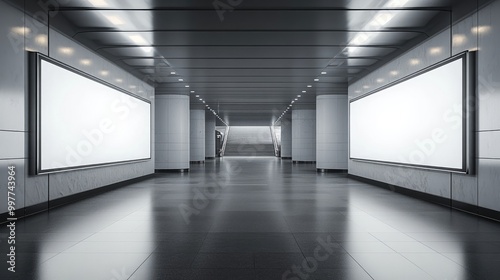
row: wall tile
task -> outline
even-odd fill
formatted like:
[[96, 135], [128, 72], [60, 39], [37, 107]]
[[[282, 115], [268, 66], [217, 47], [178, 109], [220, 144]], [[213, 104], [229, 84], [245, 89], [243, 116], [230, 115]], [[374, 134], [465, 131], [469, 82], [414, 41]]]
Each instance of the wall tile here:
[[27, 134], [26, 132], [8, 131], [4, 131], [0, 130], [0, 159], [15, 159], [13, 158], [20, 159], [25, 158], [25, 138]]
[[478, 175], [478, 202], [481, 207], [489, 208], [500, 212], [500, 160], [481, 159], [479, 160]]
[[24, 28], [24, 14], [1, 0], [0, 5], [0, 16], [1, 20], [0, 29], [0, 51], [0, 59], [1, 63], [0, 68], [0, 130], [26, 131], [25, 123], [26, 119], [25, 108], [25, 70], [24, 33], [28, 32]]

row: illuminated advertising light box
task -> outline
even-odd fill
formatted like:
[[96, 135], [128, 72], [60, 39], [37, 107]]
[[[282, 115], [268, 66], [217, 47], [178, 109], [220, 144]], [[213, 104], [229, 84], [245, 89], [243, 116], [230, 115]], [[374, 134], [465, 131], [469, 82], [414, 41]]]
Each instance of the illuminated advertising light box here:
[[432, 66], [375, 91], [354, 99], [350, 101], [349, 113], [350, 159], [366, 161], [464, 173], [469, 172], [471, 155], [470, 138], [473, 118], [468, 105], [472, 93], [470, 79], [471, 54], [463, 53]]
[[102, 165], [116, 164], [151, 159], [151, 103], [147, 100], [57, 61], [37, 53], [31, 53], [30, 61], [31, 76], [31, 127], [34, 132], [31, 144], [33, 163], [32, 171], [37, 174], [94, 167]]

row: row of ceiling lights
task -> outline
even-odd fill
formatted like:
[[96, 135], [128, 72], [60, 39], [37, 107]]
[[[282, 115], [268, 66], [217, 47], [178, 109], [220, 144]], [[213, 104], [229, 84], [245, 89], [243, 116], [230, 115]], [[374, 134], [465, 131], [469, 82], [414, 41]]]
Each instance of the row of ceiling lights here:
[[[201, 95], [195, 95], [196, 98], [205, 105], [205, 108], [215, 115], [224, 125], [228, 126], [228, 124], [218, 115], [216, 111], [209, 106], [204, 99], [199, 96]], [[180, 82], [184, 82], [184, 78], [178, 78], [179, 83]], [[177, 72], [173, 71], [169, 74], [173, 75], [177, 75]], [[190, 93], [193, 94], [197, 92], [195, 90], [191, 90]], [[186, 84], [184, 87], [186, 88], [190, 88], [190, 85]]]
[[[203, 104], [206, 104], [205, 105], [206, 109], [213, 113], [224, 125], [228, 126], [228, 125], [217, 113], [217, 112], [208, 105], [204, 99], [199, 96], [201, 95], [198, 95], [194, 96], [200, 100]], [[195, 91], [191, 91], [191, 93], [195, 93]]]
[[[282, 113], [278, 119], [276, 120], [275, 125], [278, 123], [293, 106], [294, 103], [299, 100], [302, 96], [302, 95], [297, 95], [297, 97], [293, 99], [289, 105], [287, 107]], [[327, 73], [326, 71], [322, 71], [321, 74], [322, 75], [326, 75]], [[315, 78], [314, 81], [315, 82], [319, 82], [320, 80], [319, 78]], [[314, 86], [312, 85], [307, 85], [307, 88], [311, 88]], [[302, 92], [303, 94], [307, 93], [307, 90], [302, 90]]]
[[[72, 56], [74, 53], [74, 49], [70, 47], [61, 47], [57, 50], [62, 54], [68, 56]], [[92, 65], [92, 60], [90, 59], [84, 58], [86, 59], [82, 59], [78, 62], [83, 66], [88, 66]], [[111, 73], [107, 70], [100, 70], [99, 73], [102, 77], [108, 77]], [[121, 78], [116, 78], [114, 81], [117, 83], [123, 83], [123, 79]], [[129, 85], [129, 88], [133, 90], [133, 89], [137, 89], [137, 85]], [[142, 90], [138, 90], [138, 93], [143, 93], [144, 91]]]

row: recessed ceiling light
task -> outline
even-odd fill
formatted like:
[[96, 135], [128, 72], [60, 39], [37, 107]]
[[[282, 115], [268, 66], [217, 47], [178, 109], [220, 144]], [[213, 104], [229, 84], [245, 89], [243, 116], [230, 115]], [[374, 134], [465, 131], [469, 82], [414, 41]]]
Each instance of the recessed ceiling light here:
[[452, 44], [455, 46], [459, 46], [467, 42], [467, 37], [463, 34], [454, 34], [452, 38]]
[[368, 34], [364, 33], [360, 33], [355, 36], [350, 43], [350, 45], [360, 45], [364, 43], [370, 38]]
[[15, 27], [11, 28], [11, 30], [14, 34], [15, 33], [19, 35], [23, 35], [23, 36], [31, 32], [31, 30], [29, 28], [25, 27]]
[[152, 53], [154, 49], [153, 47], [141, 47], [141, 50], [145, 52], [146, 53]]
[[476, 26], [472, 28], [471, 27], [471, 32], [475, 34], [482, 34], [487, 33], [491, 30], [491, 26], [485, 25]]
[[177, 72], [173, 71], [169, 73], [172, 75], [176, 75], [176, 73]]
[[67, 47], [62, 47], [58, 49], [60, 50], [59, 51], [64, 54], [68, 55], [72, 55], [74, 51], [74, 49]]
[[296, 96], [299, 98], [302, 96], [300, 95]]
[[306, 93], [308, 91], [302, 91], [302, 93]]
[[48, 39], [47, 35], [43, 34], [42, 34], [35, 36], [35, 41], [38, 45], [42, 45], [43, 46], [47, 45], [48, 41]]
[[326, 75], [328, 73], [324, 71], [320, 73], [323, 75]]
[[434, 47], [429, 49], [429, 53], [432, 55], [437, 55], [441, 53], [442, 52], [442, 48], [440, 47]]
[[85, 66], [91, 65], [91, 60], [87, 59], [82, 59], [81, 61], [80, 59], [80, 63], [83, 65], [87, 65]]
[[109, 72], [105, 70], [104, 70], [99, 73], [103, 76], [108, 76], [109, 74]]
[[91, 4], [95, 7], [105, 7], [109, 6], [107, 2], [104, 0], [88, 0], [90, 3]]
[[386, 5], [387, 7], [394, 8], [398, 8], [406, 6], [404, 5], [410, 0], [393, 0], [389, 1]]
[[178, 79], [179, 82], [183, 82], [185, 80], [181, 78]]
[[382, 27], [384, 26], [394, 18], [395, 14], [394, 14], [390, 12], [378, 12], [380, 13], [376, 14], [372, 21], [367, 24], [370, 26], [378, 27]]
[[185, 85], [186, 89], [187, 88], [191, 87], [189, 85]]
[[202, 101], [204, 99], [201, 98], [198, 100]]
[[299, 99], [297, 98], [294, 100], [297, 101]]
[[312, 88], [312, 85], [309, 85], [306, 87], [311, 88]]
[[199, 98], [201, 96], [197, 95], [195, 97]]
[[419, 65], [420, 64], [420, 60], [418, 59], [411, 59], [410, 62], [411, 65]]
[[318, 82], [320, 80], [317, 78], [313, 80], [316, 82]]
[[123, 82], [123, 80], [118, 78], [119, 79], [114, 80], [119, 83]]
[[108, 21], [115, 25], [123, 25], [124, 23], [124, 22], [119, 16], [113, 15], [107, 15], [105, 16]]
[[148, 43], [147, 42], [141, 35], [129, 35], [129, 39], [133, 41], [135, 43], [139, 45], [143, 45]]
[[194, 89], [193, 91], [192, 89], [191, 93], [195, 93]]

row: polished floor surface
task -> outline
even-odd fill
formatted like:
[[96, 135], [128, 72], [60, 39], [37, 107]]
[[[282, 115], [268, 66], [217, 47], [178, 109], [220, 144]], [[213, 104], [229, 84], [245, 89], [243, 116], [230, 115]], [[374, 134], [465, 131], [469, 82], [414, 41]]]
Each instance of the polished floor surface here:
[[341, 174], [318, 174], [312, 164], [294, 164], [271, 157], [255, 158], [226, 157], [222, 160], [210, 161], [205, 164], [194, 165], [189, 173], [167, 173], [88, 199], [18, 221], [17, 229], [16, 274], [6, 272], [7, 234], [5, 224], [0, 231], [3, 262], [0, 279], [94, 280], [211, 279], [356, 279], [408, 280], [442, 279], [500, 279], [500, 224], [404, 196], [350, 179]]

